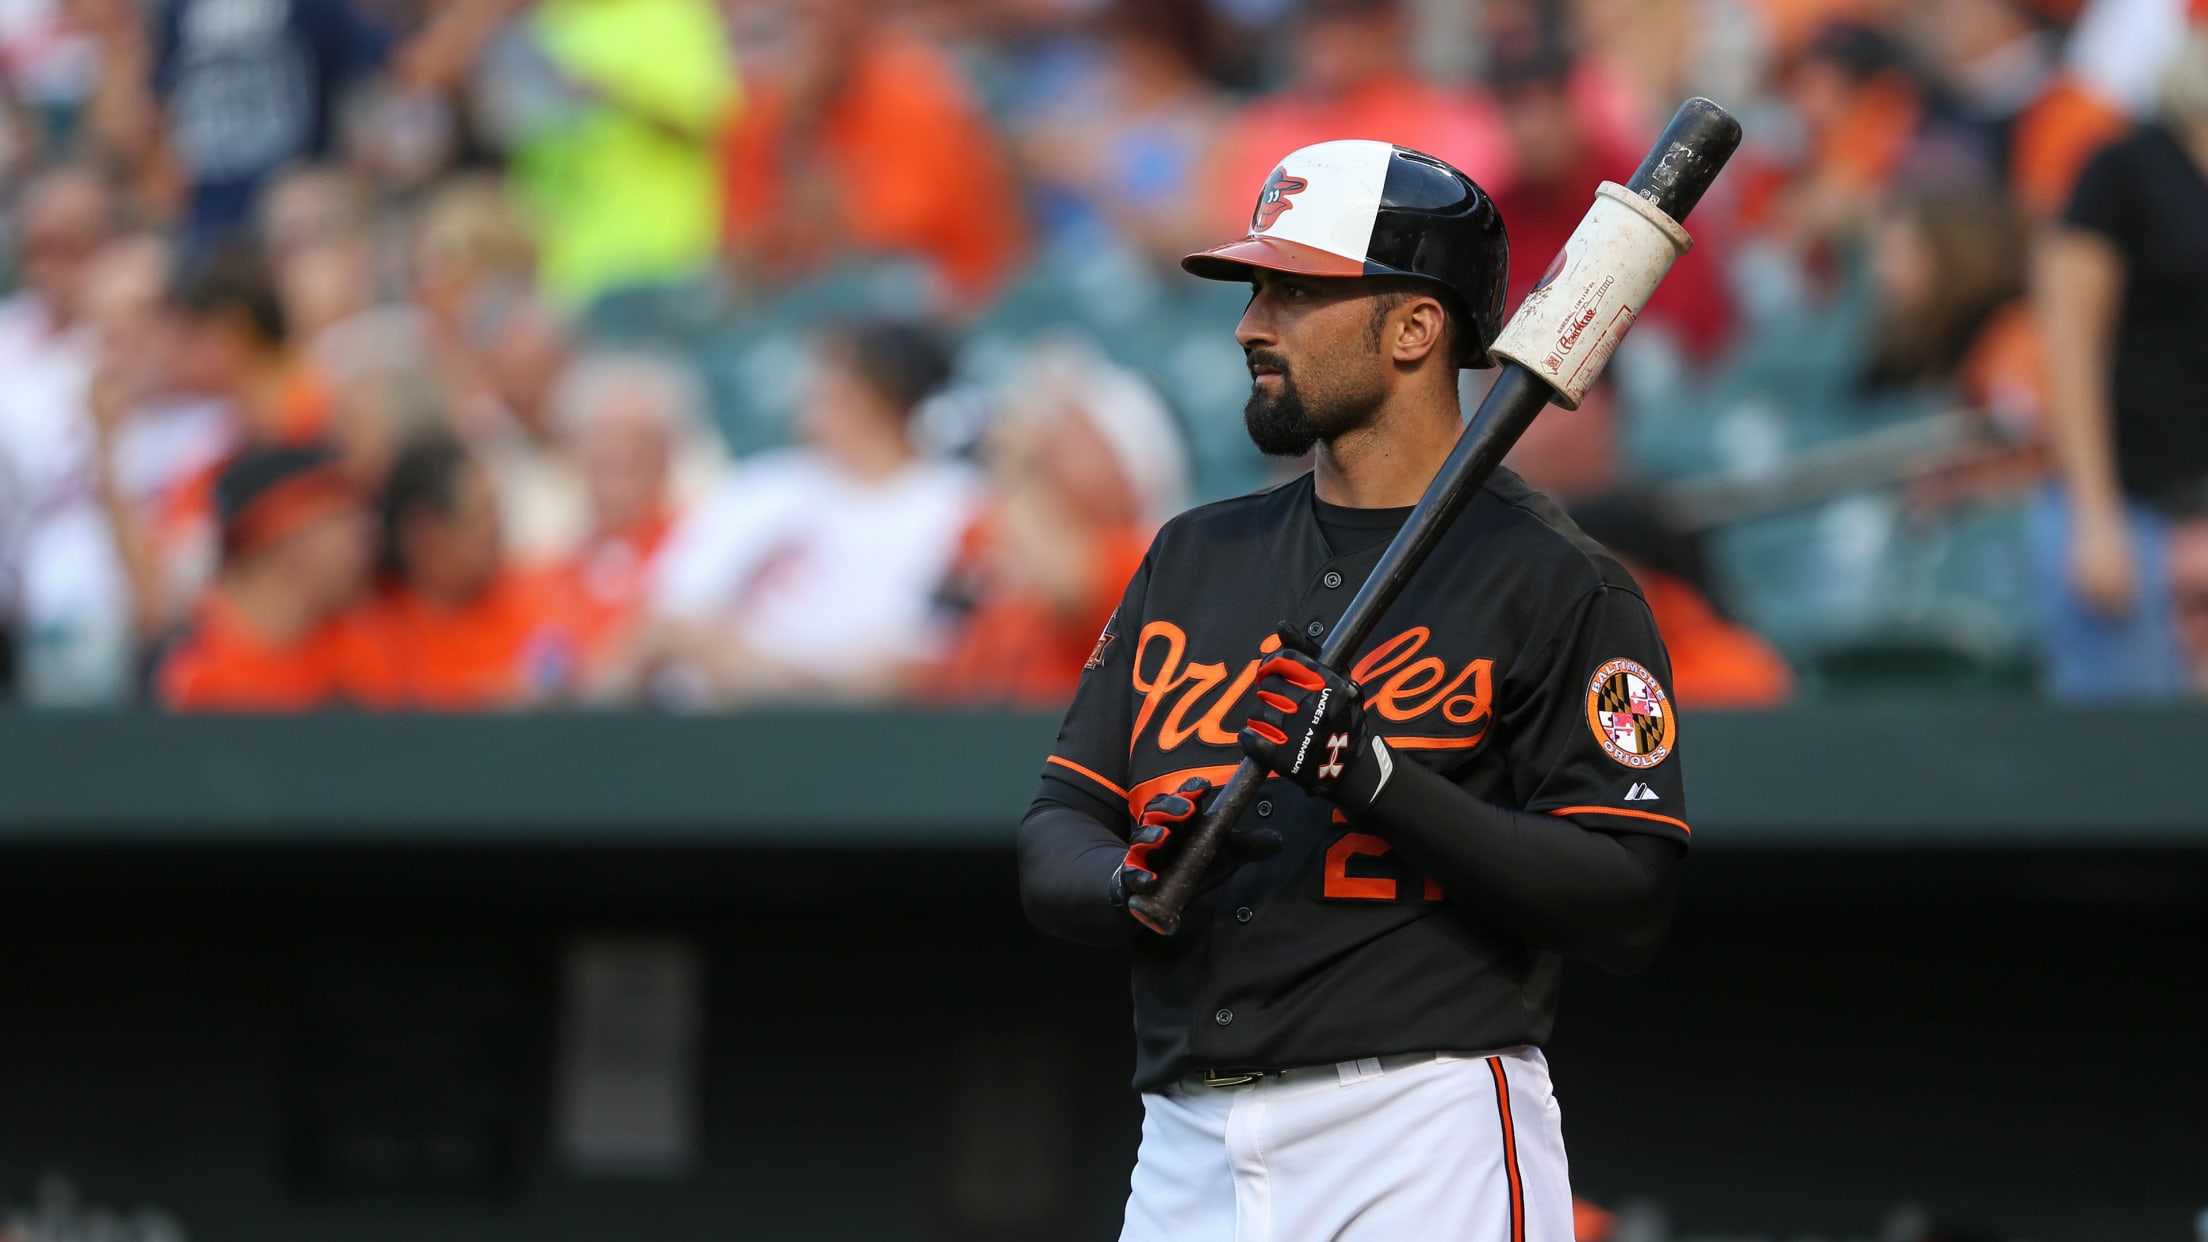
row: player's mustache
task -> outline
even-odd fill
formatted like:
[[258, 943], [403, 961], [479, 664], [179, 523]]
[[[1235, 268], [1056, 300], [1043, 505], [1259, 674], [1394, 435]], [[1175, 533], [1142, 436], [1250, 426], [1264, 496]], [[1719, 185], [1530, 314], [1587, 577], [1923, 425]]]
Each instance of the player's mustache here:
[[1246, 364], [1254, 375], [1260, 367], [1276, 372], [1285, 378], [1288, 373], [1288, 363], [1284, 356], [1275, 352], [1259, 348], [1245, 348]]

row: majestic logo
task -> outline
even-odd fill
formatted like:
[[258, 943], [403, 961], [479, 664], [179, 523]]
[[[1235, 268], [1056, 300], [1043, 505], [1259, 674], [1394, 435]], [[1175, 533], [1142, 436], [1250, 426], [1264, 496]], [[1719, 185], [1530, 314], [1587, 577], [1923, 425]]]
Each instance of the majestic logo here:
[[1329, 762], [1318, 769], [1316, 775], [1320, 779], [1332, 779], [1341, 777], [1346, 769], [1342, 759], [1342, 752], [1348, 748], [1350, 739], [1347, 733], [1338, 733], [1329, 736], [1326, 744], [1329, 752]]
[[1271, 173], [1260, 195], [1253, 213], [1251, 228], [1252, 233], [1261, 233], [1269, 229], [1280, 215], [1293, 207], [1290, 197], [1307, 189], [1307, 179], [1287, 175], [1284, 166], [1279, 166]]
[[1658, 795], [1647, 784], [1640, 782], [1635, 782], [1624, 796], [1625, 801], [1653, 801], [1660, 800]]
[[1621, 764], [1638, 769], [1654, 768], [1670, 755], [1676, 738], [1676, 719], [1663, 688], [1645, 667], [1629, 659], [1612, 659], [1596, 669], [1588, 685], [1587, 713], [1591, 729], [1606, 753]]
[[[1374, 726], [1407, 726], [1403, 734], [1387, 731], [1389, 745], [1402, 749], [1471, 749], [1484, 738], [1492, 691], [1492, 660], [1478, 658], [1453, 667], [1438, 656], [1423, 653], [1433, 634], [1427, 626], [1416, 626], [1374, 645], [1350, 671], [1349, 678], [1361, 687], [1363, 701]], [[1131, 655], [1131, 689], [1140, 696], [1130, 737], [1131, 748], [1147, 739], [1161, 752], [1172, 752], [1192, 740], [1214, 747], [1239, 748], [1237, 732], [1248, 708], [1235, 712], [1252, 693], [1261, 661], [1281, 648], [1278, 635], [1268, 635], [1259, 646], [1259, 655], [1230, 675], [1228, 664], [1191, 660], [1186, 630], [1162, 618], [1144, 624]]]

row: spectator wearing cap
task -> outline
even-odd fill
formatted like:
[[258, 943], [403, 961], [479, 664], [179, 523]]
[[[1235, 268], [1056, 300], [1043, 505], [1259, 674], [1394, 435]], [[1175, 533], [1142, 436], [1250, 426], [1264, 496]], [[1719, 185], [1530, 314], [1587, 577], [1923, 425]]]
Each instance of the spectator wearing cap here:
[[394, 460], [380, 498], [382, 588], [367, 611], [366, 624], [398, 668], [398, 698], [408, 706], [441, 711], [494, 710], [550, 701], [571, 692], [579, 676], [580, 644], [558, 587], [542, 575], [520, 571], [507, 564], [498, 502], [489, 474], [460, 441], [445, 432], [431, 432], [406, 445]]
[[947, 606], [964, 614], [959, 635], [941, 661], [926, 667], [916, 682], [919, 696], [933, 701], [991, 703], [1043, 709], [1068, 702], [1101, 631], [1146, 552], [1151, 535], [1186, 501], [1187, 465], [1181, 434], [1163, 401], [1146, 381], [1081, 344], [1056, 341], [1037, 347], [1008, 388], [1008, 406], [988, 435], [988, 508], [968, 532], [942, 597]]
[[1343, 138], [1376, 137], [1431, 154], [1464, 169], [1492, 193], [1507, 185], [1516, 171], [1498, 108], [1482, 94], [1430, 85], [1416, 78], [1408, 51], [1408, 32], [1399, 0], [1311, 0], [1303, 6], [1290, 38], [1291, 79], [1287, 85], [1249, 105], [1225, 127], [1209, 162], [1206, 228], [1247, 228], [1251, 213], [1250, 186], [1261, 185], [1283, 154], [1313, 143]]
[[728, 244], [740, 278], [771, 286], [796, 281], [854, 256], [916, 257], [928, 264], [953, 306], [976, 306], [1003, 281], [1024, 248], [1024, 228], [1008, 155], [950, 57], [882, 17], [866, 0], [808, 0], [769, 7], [752, 26], [769, 32], [744, 61], [747, 98], [727, 136], [724, 154]]
[[697, 375], [676, 359], [648, 354], [586, 354], [568, 369], [553, 397], [554, 415], [565, 451], [578, 477], [578, 503], [584, 508], [587, 533], [576, 550], [556, 563], [553, 571], [569, 597], [586, 666], [599, 665], [625, 644], [647, 596], [652, 575], [680, 512], [711, 490], [727, 463], [705, 422], [704, 400]]
[[2166, 72], [2160, 119], [2103, 148], [2084, 169], [2059, 228], [2042, 242], [2034, 293], [2044, 338], [2061, 346], [2046, 352], [2048, 438], [2059, 468], [2060, 487], [2043, 496], [2030, 526], [2046, 688], [2059, 697], [2085, 700], [2177, 694], [2187, 681], [2172, 625], [2166, 560], [2168, 518], [2208, 481], [2208, 424], [2199, 411], [2208, 380], [2208, 206], [2208, 4], [2195, 4], [2195, 26]]
[[397, 698], [393, 663], [351, 612], [371, 567], [372, 535], [365, 499], [332, 452], [319, 446], [250, 447], [225, 466], [214, 489], [221, 520], [222, 564], [216, 580], [200, 603], [195, 620], [161, 660], [155, 682], [160, 701], [171, 710], [293, 712], [344, 704], [388, 708]]
[[659, 566], [649, 624], [616, 684], [664, 670], [669, 691], [721, 702], [761, 698], [879, 700], [901, 690], [900, 671], [939, 655], [945, 636], [933, 602], [978, 503], [975, 481], [965, 467], [925, 456], [913, 437], [913, 412], [950, 376], [947, 354], [932, 332], [914, 325], [883, 322], [838, 327], [821, 337], [801, 415], [802, 448], [750, 458], [677, 528]]

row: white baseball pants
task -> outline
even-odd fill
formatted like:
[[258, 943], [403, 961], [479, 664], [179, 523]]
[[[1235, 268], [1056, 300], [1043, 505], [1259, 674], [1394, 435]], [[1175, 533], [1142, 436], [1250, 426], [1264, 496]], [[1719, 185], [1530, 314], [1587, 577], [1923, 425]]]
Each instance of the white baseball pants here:
[[1573, 1242], [1572, 1203], [1561, 1122], [1543, 1055], [1527, 1046], [1494, 1054], [1408, 1054], [1301, 1069], [1236, 1087], [1212, 1087], [1193, 1077], [1144, 1096], [1146, 1118], [1120, 1242], [1418, 1242]]

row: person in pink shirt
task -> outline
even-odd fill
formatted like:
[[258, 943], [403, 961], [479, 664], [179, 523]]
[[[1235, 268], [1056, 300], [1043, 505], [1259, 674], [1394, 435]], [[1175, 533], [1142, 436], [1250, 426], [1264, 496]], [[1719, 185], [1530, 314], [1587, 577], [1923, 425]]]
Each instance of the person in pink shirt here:
[[1240, 229], [1248, 226], [1249, 186], [1263, 184], [1279, 153], [1338, 138], [1383, 140], [1433, 155], [1469, 172], [1491, 193], [1498, 193], [1513, 180], [1515, 161], [1499, 110], [1485, 94], [1423, 82], [1408, 52], [1409, 30], [1400, 0], [1307, 0], [1290, 43], [1291, 75], [1288, 85], [1251, 103], [1226, 125], [1211, 159], [1204, 209], [1219, 228]]

